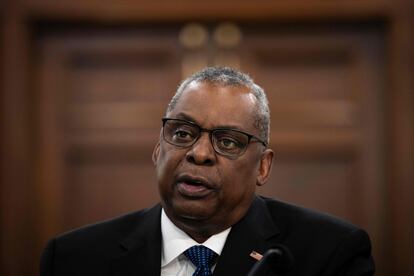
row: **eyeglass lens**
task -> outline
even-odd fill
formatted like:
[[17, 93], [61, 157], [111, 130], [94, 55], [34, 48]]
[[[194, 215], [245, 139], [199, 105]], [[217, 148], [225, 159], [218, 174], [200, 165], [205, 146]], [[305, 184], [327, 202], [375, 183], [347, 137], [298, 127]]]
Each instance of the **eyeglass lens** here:
[[[246, 148], [249, 142], [249, 138], [246, 134], [233, 130], [216, 129], [211, 131], [210, 135], [214, 149], [219, 153], [226, 155], [234, 156], [242, 154]], [[170, 120], [165, 120], [163, 132], [164, 139], [171, 144], [181, 147], [188, 147], [195, 143], [201, 133], [201, 128], [195, 125], [179, 120]]]

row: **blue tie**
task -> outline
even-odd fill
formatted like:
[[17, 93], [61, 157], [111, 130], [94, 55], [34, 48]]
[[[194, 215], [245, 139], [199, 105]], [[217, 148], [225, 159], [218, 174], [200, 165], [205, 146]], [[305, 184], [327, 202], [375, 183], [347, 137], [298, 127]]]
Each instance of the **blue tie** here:
[[201, 246], [193, 246], [188, 249], [184, 252], [184, 254], [196, 267], [196, 269], [192, 276], [210, 276], [211, 274], [211, 267], [214, 263], [217, 256], [217, 254], [208, 248], [204, 246], [200, 245]]

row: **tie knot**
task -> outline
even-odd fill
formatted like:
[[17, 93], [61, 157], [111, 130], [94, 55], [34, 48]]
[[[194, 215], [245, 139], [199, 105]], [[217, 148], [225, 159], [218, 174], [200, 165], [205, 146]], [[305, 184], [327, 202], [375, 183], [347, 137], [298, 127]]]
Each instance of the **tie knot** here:
[[188, 249], [184, 252], [184, 254], [197, 268], [195, 273], [199, 272], [202, 274], [193, 274], [196, 275], [211, 275], [210, 269], [213, 264], [214, 263], [217, 256], [217, 254], [213, 251], [206, 247], [201, 245], [197, 246], [193, 246]]

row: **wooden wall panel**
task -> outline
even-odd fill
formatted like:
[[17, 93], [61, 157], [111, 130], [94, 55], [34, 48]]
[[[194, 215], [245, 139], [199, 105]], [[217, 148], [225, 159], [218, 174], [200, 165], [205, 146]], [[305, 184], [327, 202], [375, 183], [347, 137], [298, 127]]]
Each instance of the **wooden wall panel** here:
[[19, 11], [13, 3], [6, 6], [2, 2], [1, 7], [5, 9], [0, 12], [2, 17], [1, 43], [2, 78], [0, 95], [1, 99], [0, 118], [1, 137], [0, 176], [0, 271], [0, 275], [29, 275], [37, 262], [28, 252], [33, 252], [34, 241], [27, 231], [34, 222], [32, 210], [34, 192], [32, 183], [33, 169], [30, 165], [33, 161], [31, 131], [31, 122], [26, 119], [32, 115], [32, 107], [30, 103], [30, 95], [26, 93], [29, 87], [27, 82], [29, 58], [28, 45], [29, 41], [26, 27], [19, 17]]
[[[243, 2], [230, 0], [204, 3], [187, 0], [161, 5], [156, 1], [123, 2], [75, 1], [62, 3], [51, 0], [32, 0], [28, 1], [5, 1], [2, 5], [2, 66], [1, 124], [2, 132], [1, 188], [0, 275], [33, 275], [37, 269], [38, 255], [44, 241], [61, 228], [68, 228], [128, 209], [119, 198], [131, 196], [122, 192], [134, 187], [126, 178], [112, 210], [103, 208], [113, 185], [106, 184], [125, 175], [129, 179], [148, 172], [143, 162], [150, 150], [147, 142], [157, 134], [152, 130], [157, 122], [143, 119], [122, 121], [124, 128], [138, 124], [148, 131], [111, 131], [117, 120], [101, 111], [107, 103], [112, 106], [111, 112], [124, 112], [121, 117], [130, 116], [145, 108], [154, 119], [164, 109], [148, 94], [150, 98], [140, 105], [136, 93], [122, 83], [133, 83], [127, 72], [142, 61], [125, 61], [135, 51], [122, 38], [114, 52], [97, 36], [83, 35], [81, 46], [52, 45], [45, 49], [32, 41], [45, 38], [36, 33], [37, 22], [59, 22], [53, 36], [74, 26], [79, 31], [90, 30], [90, 26], [105, 27], [116, 25], [131, 31], [141, 28], [141, 23], [165, 24], [198, 20], [214, 25], [220, 19], [233, 19], [251, 23], [277, 22], [284, 26], [294, 23], [296, 27], [288, 28], [288, 33], [301, 26], [317, 22], [334, 31], [339, 29], [332, 23], [341, 22], [359, 31], [354, 22], [383, 22], [387, 48], [383, 52], [369, 51], [370, 47], [384, 43], [368, 39], [357, 47], [356, 56], [347, 56], [349, 48], [336, 48], [331, 54], [324, 46], [322, 52], [306, 45], [292, 57], [267, 49], [257, 57], [265, 67], [275, 68], [274, 63], [285, 64], [289, 72], [280, 69], [269, 76], [278, 75], [280, 87], [289, 74], [299, 74], [302, 81], [285, 82], [285, 86], [304, 91], [315, 82], [319, 84], [317, 91], [308, 88], [310, 97], [326, 99], [322, 102], [291, 99], [295, 104], [273, 103], [274, 123], [286, 131], [276, 133], [278, 143], [276, 165], [271, 184], [264, 187], [271, 193], [280, 185], [278, 196], [339, 214], [383, 230], [381, 234], [373, 234], [380, 241], [373, 244], [376, 252], [380, 251], [388, 258], [376, 260], [383, 275], [411, 275], [413, 268], [411, 258], [413, 251], [412, 195], [413, 117], [412, 46], [413, 6], [411, 0], [335, 1], [296, 1], [292, 2], [268, 1]], [[320, 201], [318, 193], [311, 200], [299, 188], [304, 178], [294, 176], [297, 170], [308, 177], [312, 186], [333, 192], [337, 204], [333, 209], [328, 200]], [[382, 96], [366, 93], [356, 102], [345, 100], [351, 85], [354, 91], [382, 91], [381, 87], [373, 87], [374, 79], [379, 84], [387, 82], [385, 102], [375, 102]], [[96, 193], [95, 187], [102, 187], [94, 206], [87, 206], [87, 198]], [[85, 215], [74, 216], [67, 207], [76, 201], [81, 206], [75, 212], [84, 211]], [[307, 129], [319, 128], [317, 133], [307, 131], [305, 140], [303, 132], [289, 129], [292, 124]], [[321, 183], [320, 174], [327, 175], [336, 185]], [[313, 74], [312, 50], [317, 57], [317, 74]], [[365, 209], [357, 217], [355, 213], [363, 199]], [[171, 66], [174, 78], [179, 79], [179, 67]], [[119, 35], [111, 26], [104, 33]], [[375, 134], [387, 132], [385, 141]], [[382, 209], [377, 210], [378, 198], [382, 199]], [[287, 113], [290, 121], [278, 120]], [[121, 86], [124, 93], [111, 93]], [[348, 193], [354, 204], [348, 208]], [[129, 98], [133, 104], [118, 102]], [[115, 57], [102, 56], [102, 52], [109, 53]], [[49, 114], [61, 114], [58, 120]], [[368, 112], [362, 107], [375, 106]], [[146, 82], [145, 87], [159, 84]], [[101, 130], [90, 128], [100, 124]], [[135, 163], [143, 169], [135, 171]], [[352, 84], [347, 83], [350, 71]], [[315, 105], [322, 111], [315, 114]], [[384, 132], [380, 119], [387, 126]], [[375, 59], [382, 61], [373, 67]], [[385, 158], [386, 166], [380, 167]], [[114, 172], [105, 175], [104, 170]], [[352, 193], [359, 188], [361, 193]], [[334, 115], [323, 116], [325, 112]], [[371, 173], [380, 170], [382, 174]]]
[[384, 268], [383, 261], [385, 257], [383, 252], [386, 218], [386, 207], [383, 203], [384, 191], [384, 150], [382, 146], [385, 140], [384, 127], [384, 62], [384, 38], [381, 29], [361, 27], [353, 29], [337, 27], [334, 32], [324, 28], [297, 27], [291, 31], [283, 30], [275, 31], [268, 27], [258, 31], [252, 30], [246, 32], [242, 48], [242, 64], [267, 91], [271, 108], [272, 127], [271, 144], [275, 151], [275, 164], [270, 182], [261, 189], [264, 194], [337, 215], [363, 227], [369, 232], [374, 244], [374, 253], [378, 263], [379, 276]]
[[[37, 43], [39, 74], [39, 156], [41, 156], [38, 191], [40, 207], [38, 213], [39, 250], [46, 240], [57, 233], [154, 204], [159, 200], [151, 160], [151, 151], [159, 134], [160, 118], [181, 77], [182, 60], [186, 60], [186, 54], [179, 42], [179, 28], [163, 27], [150, 32], [143, 27], [125, 34], [121, 27], [115, 36], [112, 29], [81, 30], [58, 34], [45, 32]], [[384, 139], [381, 129], [382, 71], [378, 69], [383, 61], [381, 32], [369, 27], [361, 30], [347, 29], [340, 33], [314, 26], [287, 32], [283, 29], [274, 29], [264, 26], [242, 26], [243, 42], [231, 51], [220, 51], [216, 40], [207, 40], [208, 45], [200, 52], [212, 66], [218, 60], [214, 58], [216, 49], [223, 59], [227, 53], [238, 59], [243, 69], [249, 72], [268, 92], [272, 117], [271, 145], [276, 151], [276, 163], [270, 182], [259, 193], [334, 214], [361, 225], [369, 231], [376, 246], [383, 235], [383, 223], [381, 193], [381, 150], [376, 140]], [[374, 248], [377, 259], [383, 260], [379, 246]], [[206, 31], [215, 31], [209, 26]]]
[[158, 194], [152, 167], [151, 154], [159, 135], [163, 112], [180, 79], [180, 66], [178, 59], [177, 37], [170, 32], [140, 29], [133, 33], [121, 30], [115, 34], [111, 32], [87, 31], [87, 37], [83, 31], [60, 34], [44, 31], [35, 45], [40, 54], [36, 60], [38, 87], [38, 137], [37, 154], [39, 158], [37, 197], [37, 250], [38, 254], [46, 241], [53, 235], [87, 224], [153, 205], [158, 201]]

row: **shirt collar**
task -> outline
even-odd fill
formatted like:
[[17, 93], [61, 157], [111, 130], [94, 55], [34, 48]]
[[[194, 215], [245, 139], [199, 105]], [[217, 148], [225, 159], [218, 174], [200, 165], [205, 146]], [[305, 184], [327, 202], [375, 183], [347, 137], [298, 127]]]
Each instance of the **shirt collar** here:
[[[162, 208], [161, 219], [162, 245], [162, 253], [161, 266], [163, 267], [169, 264], [173, 260], [179, 256], [185, 251], [189, 248], [195, 245], [200, 245], [183, 231], [176, 226], [168, 217]], [[212, 236], [202, 244], [212, 250], [219, 255], [221, 254], [223, 248], [228, 235], [231, 229], [231, 227], [219, 233]]]

